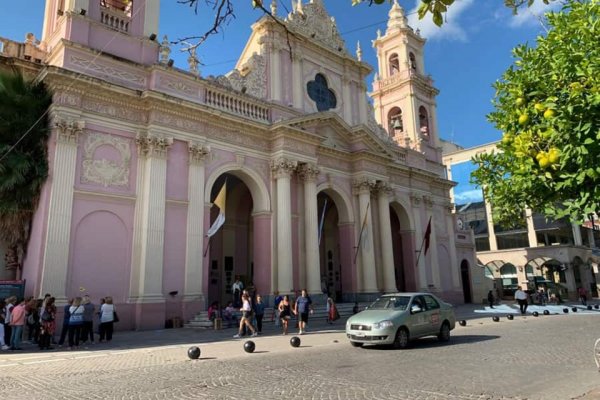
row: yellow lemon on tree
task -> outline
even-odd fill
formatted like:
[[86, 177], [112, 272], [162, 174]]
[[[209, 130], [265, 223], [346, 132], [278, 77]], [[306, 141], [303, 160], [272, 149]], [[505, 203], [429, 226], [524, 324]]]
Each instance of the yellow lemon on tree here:
[[560, 151], [556, 148], [551, 148], [548, 154], [548, 159], [551, 164], [554, 164], [558, 162], [560, 155]]
[[518, 119], [519, 124], [522, 125], [526, 125], [529, 120], [529, 116], [526, 114], [521, 114]]
[[545, 109], [544, 105], [540, 103], [535, 103], [534, 106], [535, 110], [539, 112], [543, 112]]
[[548, 157], [544, 156], [545, 157], [541, 157], [538, 161], [538, 163], [540, 167], [545, 169], [546, 168], [550, 165], [550, 162]]
[[550, 119], [554, 117], [556, 113], [555, 112], [555, 111], [551, 109], [547, 109], [544, 113], [543, 115], [545, 119]]
[[521, 106], [525, 104], [525, 99], [522, 97], [520, 97], [516, 99], [516, 104], [517, 106]]

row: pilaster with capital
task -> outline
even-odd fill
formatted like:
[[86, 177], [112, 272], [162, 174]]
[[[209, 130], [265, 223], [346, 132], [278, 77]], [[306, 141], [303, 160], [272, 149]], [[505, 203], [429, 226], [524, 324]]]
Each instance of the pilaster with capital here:
[[343, 115], [345, 120], [353, 123], [352, 107], [351, 94], [351, 80], [346, 76], [342, 76], [342, 91], [343, 111]]
[[320, 265], [319, 254], [318, 231], [318, 213], [316, 179], [320, 172], [317, 166], [313, 164], [302, 164], [298, 169], [298, 175], [304, 183], [305, 229], [306, 257], [307, 288], [310, 293], [317, 293], [321, 290], [320, 281]]
[[291, 293], [293, 287], [292, 240], [291, 224], [292, 220], [291, 213], [291, 174], [296, 170], [297, 162], [282, 157], [271, 162], [271, 169], [276, 180], [277, 200], [276, 220], [277, 240], [277, 280], [278, 286], [276, 289], [283, 293]]
[[418, 287], [420, 291], [428, 291], [428, 284], [426, 270], [425, 255], [418, 252], [424, 250], [422, 247], [426, 227], [423, 227], [423, 223], [421, 217], [421, 213], [422, 197], [417, 194], [412, 194], [410, 198], [413, 211], [413, 215], [415, 223], [415, 239], [416, 241], [415, 246], [417, 254], [416, 255], [418, 259], [417, 267], [418, 273]]
[[368, 120], [367, 113], [367, 105], [366, 90], [366, 86], [364, 82], [360, 82], [356, 85], [358, 85], [358, 95], [359, 115], [360, 119], [359, 123], [366, 124]]
[[372, 210], [370, 203], [371, 191], [375, 186], [375, 181], [368, 178], [362, 178], [353, 182], [353, 191], [358, 197], [359, 208], [358, 235], [357, 243], [360, 243], [357, 249], [360, 256], [361, 264], [361, 268], [358, 275], [362, 280], [359, 290], [365, 293], [373, 293], [378, 292], [374, 250], [374, 243], [371, 214]]
[[205, 170], [204, 161], [210, 152], [210, 148], [201, 144], [195, 143], [188, 143], [189, 162], [188, 183], [188, 202], [187, 225], [185, 277], [183, 301], [203, 301], [203, 260], [204, 238], [204, 207], [205, 185]]
[[136, 139], [139, 155], [138, 160], [137, 195], [134, 218], [134, 244], [132, 261], [132, 276], [130, 293], [131, 301], [138, 303], [164, 303], [162, 288], [166, 194], [166, 181], [167, 159], [168, 150], [174, 140], [163, 136], [152, 134], [139, 134]]
[[270, 86], [270, 96], [272, 100], [278, 101], [282, 101], [282, 88], [281, 84], [282, 82], [281, 53], [280, 48], [277, 43], [273, 40], [267, 44], [269, 49], [269, 58], [270, 80], [269, 78]]
[[66, 301], [66, 288], [68, 272], [68, 263], [70, 250], [74, 184], [75, 180], [77, 157], [77, 145], [78, 139], [85, 126], [85, 122], [61, 117], [56, 117], [53, 123], [53, 135], [56, 141], [56, 145], [54, 153], [54, 160], [50, 174], [52, 184], [50, 194], [47, 231], [45, 240], [40, 293], [53, 293], [59, 302]]
[[295, 108], [299, 109], [303, 109], [304, 84], [303, 71], [303, 55], [299, 49], [294, 49], [292, 56], [292, 63], [293, 85], [293, 104]]
[[379, 213], [380, 241], [383, 264], [383, 291], [390, 293], [397, 291], [396, 284], [393, 249], [391, 230], [391, 222], [389, 208], [389, 196], [392, 192], [391, 186], [386, 182], [378, 182], [376, 187], [377, 191], [378, 209]]

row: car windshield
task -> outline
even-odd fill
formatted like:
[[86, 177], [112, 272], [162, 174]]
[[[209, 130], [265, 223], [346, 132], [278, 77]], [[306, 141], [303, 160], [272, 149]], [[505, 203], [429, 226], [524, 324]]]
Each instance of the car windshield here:
[[410, 300], [410, 296], [388, 296], [384, 297], [379, 298], [369, 306], [369, 310], [376, 309], [388, 309], [405, 310]]

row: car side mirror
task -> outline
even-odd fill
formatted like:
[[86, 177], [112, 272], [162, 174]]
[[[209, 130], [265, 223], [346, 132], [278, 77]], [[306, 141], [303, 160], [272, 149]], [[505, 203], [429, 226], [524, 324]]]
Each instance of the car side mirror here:
[[418, 305], [412, 305], [411, 308], [411, 314], [413, 314], [418, 313], [422, 311], [422, 308]]

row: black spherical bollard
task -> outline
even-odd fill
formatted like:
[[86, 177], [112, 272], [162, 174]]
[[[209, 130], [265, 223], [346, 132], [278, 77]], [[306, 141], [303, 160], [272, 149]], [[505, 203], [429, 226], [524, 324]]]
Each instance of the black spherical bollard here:
[[567, 308], [563, 308], [563, 313], [568, 313], [569, 311], [569, 309]]
[[290, 343], [292, 347], [299, 347], [301, 343], [300, 337], [294, 336], [290, 339]]
[[506, 316], [508, 320], [513, 320], [514, 318], [515, 317], [511, 314], [509, 314]]
[[249, 340], [244, 343], [244, 350], [248, 353], [253, 353], [256, 347], [254, 342]]
[[572, 311], [575, 312], [579, 311], [578, 310], [576, 307], [572, 307]]
[[549, 310], [544, 310], [543, 313], [545, 315], [549, 315], [550, 314]]
[[193, 346], [188, 349], [187, 354], [190, 359], [194, 360], [199, 358], [201, 354], [201, 352], [200, 348], [196, 346]]
[[460, 320], [459, 323], [460, 326], [465, 326], [467, 325], [467, 321], [465, 320]]
[[500, 318], [497, 316], [493, 316], [492, 319], [494, 322], [499, 322]]
[[535, 317], [538, 317], [539, 315], [540, 314], [536, 311], [535, 311], [531, 314]]
[[595, 309], [599, 309], [600, 307], [600, 305], [596, 304], [594, 306]]
[[587, 305], [587, 310], [592, 310], [592, 306], [591, 305]]

